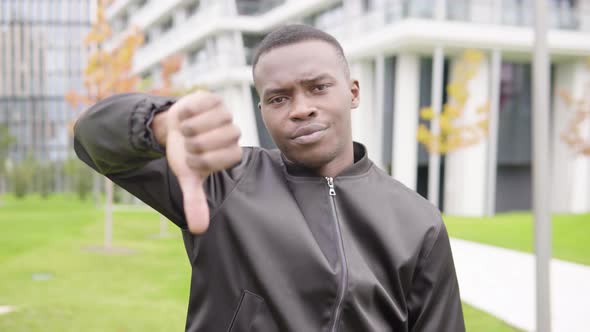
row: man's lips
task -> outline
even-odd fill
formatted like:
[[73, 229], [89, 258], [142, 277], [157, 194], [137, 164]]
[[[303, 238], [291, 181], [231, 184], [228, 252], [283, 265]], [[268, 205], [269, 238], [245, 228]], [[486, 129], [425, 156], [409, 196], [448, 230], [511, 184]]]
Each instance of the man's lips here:
[[291, 137], [291, 139], [300, 144], [308, 144], [317, 142], [318, 140], [322, 138], [325, 131], [328, 127], [326, 125], [318, 123], [313, 123], [311, 124], [305, 125], [301, 127], [297, 128]]
[[327, 129], [327, 126], [319, 123], [314, 123], [306, 125], [305, 125], [301, 127], [297, 128], [291, 137], [293, 139], [304, 136], [313, 134], [313, 133]]

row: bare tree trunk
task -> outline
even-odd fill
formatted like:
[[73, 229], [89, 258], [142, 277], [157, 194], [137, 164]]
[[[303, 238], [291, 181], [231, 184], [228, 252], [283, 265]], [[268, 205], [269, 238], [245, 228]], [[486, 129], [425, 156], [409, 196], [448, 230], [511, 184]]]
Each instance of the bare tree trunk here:
[[93, 197], [96, 209], [100, 206], [100, 191], [101, 193], [100, 182], [101, 176], [97, 173], [93, 173]]
[[1, 175], [0, 176], [0, 207], [4, 205], [3, 196], [7, 191], [6, 188], [6, 180], [5, 176]]
[[113, 221], [113, 183], [109, 179], [105, 177], [105, 225], [104, 242], [104, 246], [106, 249], [110, 249], [112, 245]]

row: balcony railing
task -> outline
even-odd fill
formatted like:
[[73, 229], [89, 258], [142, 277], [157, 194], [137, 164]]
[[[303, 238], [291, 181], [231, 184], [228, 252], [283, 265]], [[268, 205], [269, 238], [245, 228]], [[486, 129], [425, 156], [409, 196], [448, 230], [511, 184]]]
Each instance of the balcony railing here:
[[[342, 16], [339, 21], [325, 22], [321, 25], [316, 26], [329, 32], [339, 39], [348, 39], [398, 21], [409, 18], [419, 18], [432, 19], [436, 17], [436, 0], [385, 0], [380, 8], [372, 8], [367, 12], [354, 16]], [[444, 19], [450, 21], [458, 21], [482, 24], [491, 24], [521, 26], [533, 26], [534, 0], [446, 0], [446, 11]], [[568, 1], [559, 1], [548, 0], [550, 5], [550, 28], [583, 31], [590, 31], [590, 2], [580, 2], [575, 6], [571, 6]]]
[[285, 0], [236, 0], [237, 11], [238, 15], [252, 16], [261, 15], [285, 3]]

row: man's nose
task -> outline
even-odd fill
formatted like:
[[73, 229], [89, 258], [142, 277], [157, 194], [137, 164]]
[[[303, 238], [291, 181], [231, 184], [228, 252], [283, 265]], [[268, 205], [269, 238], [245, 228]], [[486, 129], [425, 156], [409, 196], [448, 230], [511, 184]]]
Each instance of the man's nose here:
[[292, 103], [292, 108], [290, 114], [290, 118], [295, 121], [298, 120], [305, 120], [313, 117], [317, 115], [317, 108], [310, 103], [305, 97], [296, 97], [293, 104]]

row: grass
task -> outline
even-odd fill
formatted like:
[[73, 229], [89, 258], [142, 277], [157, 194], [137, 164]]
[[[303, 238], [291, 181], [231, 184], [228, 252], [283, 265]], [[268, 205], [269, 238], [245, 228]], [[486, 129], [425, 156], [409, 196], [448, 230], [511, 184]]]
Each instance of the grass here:
[[[188, 297], [190, 267], [186, 258], [180, 235], [174, 238], [154, 239], [153, 235], [158, 233], [158, 214], [149, 211], [135, 212], [115, 212], [114, 246], [123, 246], [133, 250], [135, 254], [100, 254], [84, 249], [89, 246], [102, 244], [102, 213], [90, 203], [80, 203], [75, 197], [57, 197], [45, 201], [35, 198], [19, 201], [7, 199], [0, 211], [0, 304], [8, 304], [17, 306], [17, 311], [0, 316], [0, 331], [183, 331]], [[31, 276], [35, 273], [50, 273], [54, 278], [44, 281], [34, 281]]]
[[[179, 233], [171, 226], [172, 238], [157, 238], [153, 236], [159, 232], [159, 215], [150, 211], [116, 211], [114, 217], [114, 245], [134, 250], [133, 254], [103, 254], [86, 250], [90, 246], [101, 245], [103, 233], [102, 212], [94, 207], [91, 202], [80, 202], [73, 196], [60, 195], [44, 200], [37, 197], [29, 197], [21, 202], [7, 196], [0, 207], [0, 305], [14, 305], [18, 310], [0, 316], [0, 331], [60, 331], [114, 331], [118, 332], [139, 331], [183, 331], [189, 292], [190, 268]], [[468, 331], [499, 332], [516, 330], [493, 317], [472, 307], [463, 305]], [[48, 280], [33, 280], [33, 274], [42, 273], [52, 277]]]
[[[447, 216], [443, 217], [451, 237], [458, 238], [531, 253], [533, 252], [533, 219], [531, 213], [514, 213], [500, 214], [493, 217], [483, 218], [476, 218]], [[554, 215], [552, 219], [552, 242], [553, 257], [581, 264], [590, 265], [590, 214], [580, 214], [576, 215]]]

